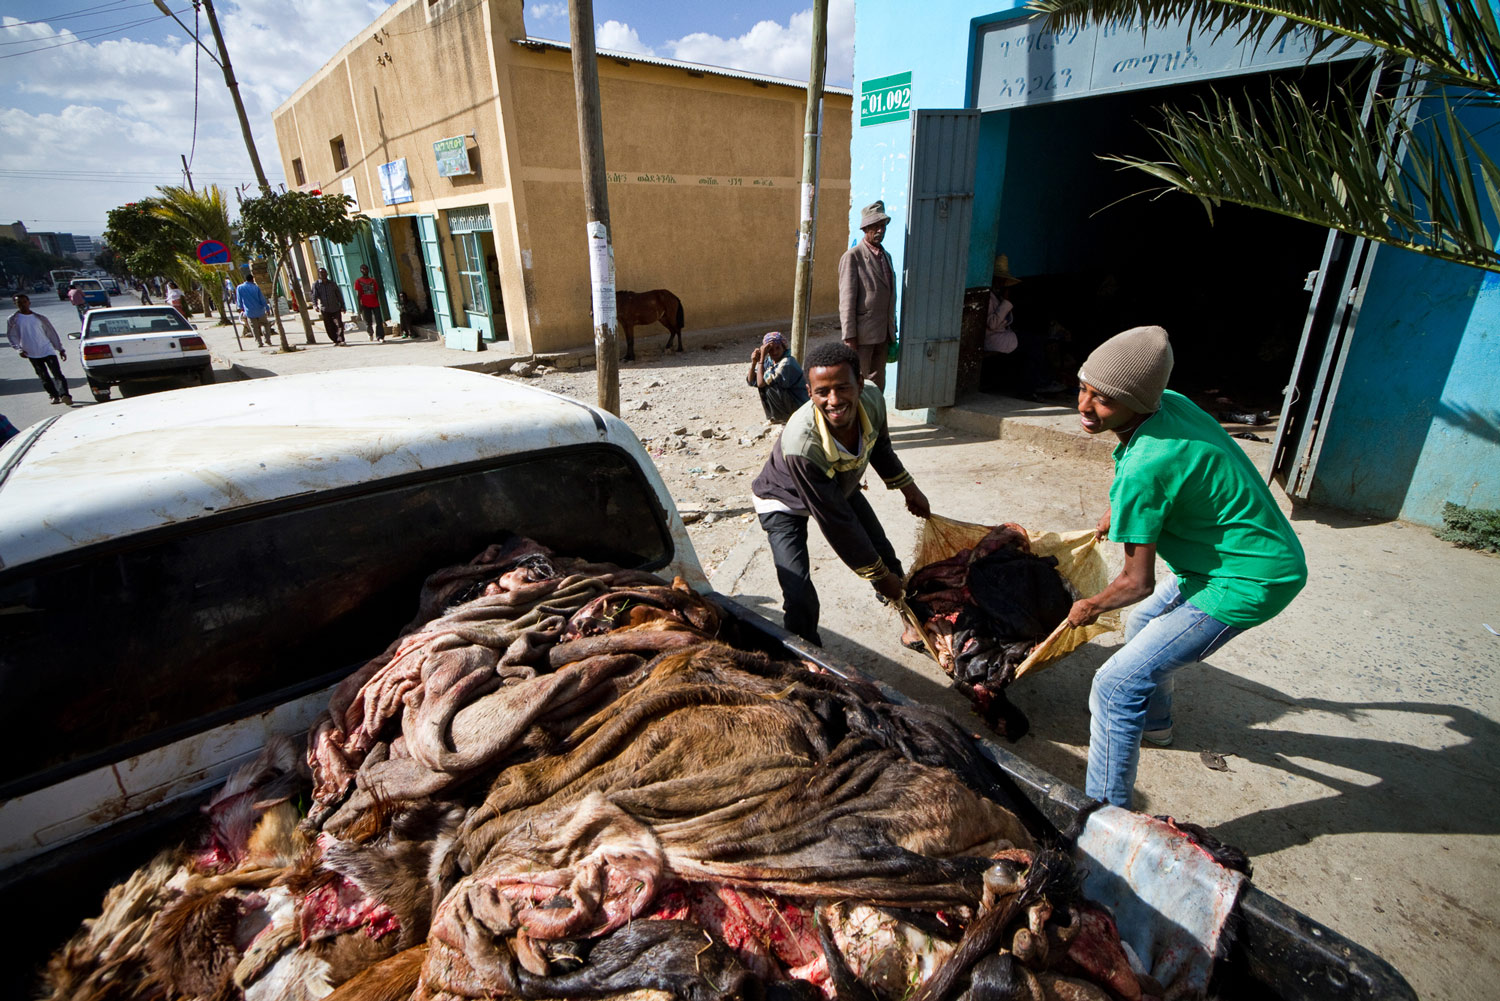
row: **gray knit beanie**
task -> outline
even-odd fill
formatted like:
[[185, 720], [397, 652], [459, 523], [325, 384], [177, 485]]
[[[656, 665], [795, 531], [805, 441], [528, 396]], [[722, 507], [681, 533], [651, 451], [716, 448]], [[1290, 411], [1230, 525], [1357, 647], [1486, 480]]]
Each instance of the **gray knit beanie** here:
[[1078, 373], [1078, 378], [1138, 413], [1153, 413], [1157, 411], [1173, 365], [1173, 353], [1165, 329], [1159, 326], [1139, 326], [1119, 333], [1098, 346], [1085, 360]]

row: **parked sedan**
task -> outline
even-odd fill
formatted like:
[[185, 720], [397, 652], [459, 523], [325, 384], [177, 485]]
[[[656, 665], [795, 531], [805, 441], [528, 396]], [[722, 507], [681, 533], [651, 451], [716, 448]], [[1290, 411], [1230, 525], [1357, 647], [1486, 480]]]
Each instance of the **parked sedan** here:
[[117, 278], [112, 277], [106, 277], [99, 279], [105, 290], [112, 296], [116, 296], [121, 294], [121, 286]]
[[119, 385], [123, 395], [131, 396], [151, 388], [168, 388], [187, 379], [200, 384], [213, 383], [211, 360], [204, 340], [175, 310], [167, 306], [138, 306], [89, 310], [81, 333], [67, 335], [82, 342], [82, 362], [91, 391], [98, 402], [109, 400], [112, 385]]

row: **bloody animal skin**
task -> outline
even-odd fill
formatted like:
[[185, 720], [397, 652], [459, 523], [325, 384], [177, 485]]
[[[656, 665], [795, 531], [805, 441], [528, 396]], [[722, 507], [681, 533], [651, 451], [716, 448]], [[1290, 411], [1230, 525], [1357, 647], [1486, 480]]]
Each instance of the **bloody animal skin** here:
[[[908, 996], [918, 984], [934, 1000], [997, 1001], [1006, 985], [1025, 987], [1028, 1001], [1097, 1001], [1097, 992], [1057, 975], [1085, 973], [1128, 999], [1128, 970], [1112, 924], [1079, 905], [1065, 866], [1037, 854], [996, 772], [959, 725], [934, 711], [886, 703], [876, 689], [706, 639], [719, 613], [685, 588], [522, 548], [530, 562], [438, 576], [443, 593], [469, 597], [391, 647], [422, 665], [400, 697], [396, 655], [377, 662], [331, 706], [360, 726], [384, 719], [354, 770], [362, 783], [304, 853], [286, 801], [265, 811], [248, 837], [231, 788], [206, 861], [218, 871], [158, 868], [100, 922], [108, 938], [84, 937], [57, 965], [55, 998], [112, 1001], [111, 988], [62, 992], [107, 962], [112, 984], [149, 985], [131, 996], [156, 1000], [143, 956], [150, 941], [176, 987], [191, 982], [204, 997], [312, 999], [347, 981], [340, 1000], [598, 997], [665, 992], [685, 1001], [862, 1001]], [[397, 770], [436, 784], [440, 794], [388, 799], [367, 784]], [[997, 968], [994, 947], [1015, 944], [1036, 967]], [[173, 934], [152, 935], [153, 916], [176, 911]], [[252, 785], [286, 774], [262, 767]], [[239, 800], [264, 810], [259, 793]]]

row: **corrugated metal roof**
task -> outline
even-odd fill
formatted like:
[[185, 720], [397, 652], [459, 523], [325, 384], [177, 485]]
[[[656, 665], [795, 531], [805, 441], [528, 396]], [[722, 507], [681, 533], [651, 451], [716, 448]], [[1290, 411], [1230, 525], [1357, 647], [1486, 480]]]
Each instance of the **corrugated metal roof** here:
[[[807, 82], [747, 72], [733, 69], [614, 50], [596, 49], [596, 55], [618, 60], [681, 69], [695, 73], [741, 79], [762, 83], [793, 87], [806, 91]], [[535, 48], [553, 49], [571, 52], [571, 44], [563, 42], [529, 36], [523, 39], [512, 39], [515, 44]], [[825, 93], [853, 96], [852, 89], [825, 85]]]

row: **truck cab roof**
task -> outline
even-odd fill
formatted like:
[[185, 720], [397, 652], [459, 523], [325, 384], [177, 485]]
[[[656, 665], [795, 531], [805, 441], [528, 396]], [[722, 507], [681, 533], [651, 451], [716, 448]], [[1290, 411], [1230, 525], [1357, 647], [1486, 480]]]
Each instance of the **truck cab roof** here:
[[271, 503], [416, 476], [435, 470], [575, 445], [607, 443], [625, 450], [639, 463], [668, 512], [672, 503], [647, 454], [625, 424], [613, 416], [573, 400], [487, 375], [436, 367], [396, 366], [245, 381], [157, 394], [75, 410], [22, 433], [0, 451], [0, 570], [118, 538]]

